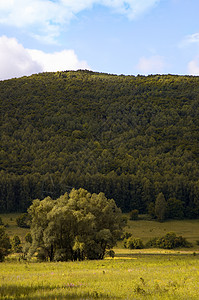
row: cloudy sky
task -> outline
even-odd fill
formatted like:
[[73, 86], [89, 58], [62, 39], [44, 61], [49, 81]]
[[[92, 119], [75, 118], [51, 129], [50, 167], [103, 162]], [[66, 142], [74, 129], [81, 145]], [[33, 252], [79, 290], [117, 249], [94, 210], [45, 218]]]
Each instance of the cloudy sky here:
[[199, 75], [199, 0], [74, 0], [0, 0], [0, 80], [47, 71], [87, 69], [115, 74], [128, 74], [132, 75], [143, 74], [182, 74]]

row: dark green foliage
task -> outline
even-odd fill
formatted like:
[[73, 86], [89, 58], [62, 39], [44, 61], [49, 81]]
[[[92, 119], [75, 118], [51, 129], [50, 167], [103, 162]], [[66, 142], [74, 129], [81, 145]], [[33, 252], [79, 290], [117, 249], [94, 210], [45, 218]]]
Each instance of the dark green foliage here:
[[182, 201], [179, 200], [175, 198], [170, 198], [169, 200], [168, 198], [167, 204], [166, 215], [168, 218], [175, 219], [183, 219], [184, 214], [183, 209], [183, 205]]
[[43, 200], [35, 200], [28, 210], [32, 220], [31, 225], [32, 244], [29, 250], [30, 257], [36, 253], [39, 260], [59, 261], [93, 259], [103, 259], [107, 250], [110, 250], [116, 243], [122, 233], [122, 229], [126, 224], [120, 210], [116, 205], [113, 199], [108, 200], [103, 193], [95, 194], [90, 195], [86, 190], [82, 189], [77, 190], [73, 189], [69, 194], [66, 193], [55, 201], [48, 197]]
[[22, 248], [21, 241], [19, 237], [20, 236], [14, 235], [11, 241], [12, 251], [12, 252], [16, 253], [20, 253], [22, 252]]
[[139, 238], [135, 238], [131, 236], [132, 237], [128, 237], [130, 238], [124, 240], [124, 246], [125, 248], [134, 249], [143, 249], [144, 247], [144, 245], [141, 239]]
[[28, 213], [23, 213], [23, 214], [16, 218], [16, 222], [18, 227], [25, 228], [30, 228], [30, 215], [29, 217]]
[[159, 193], [156, 199], [155, 204], [155, 215], [157, 218], [157, 220], [161, 222], [165, 220], [166, 212], [167, 208], [167, 204], [164, 196], [163, 193]]
[[138, 216], [139, 212], [137, 209], [135, 209], [131, 211], [130, 214], [130, 220], [138, 220]]
[[4, 225], [4, 224], [1, 217], [0, 218], [0, 226]]
[[151, 202], [150, 202], [148, 206], [148, 214], [149, 214], [151, 218], [155, 218], [156, 217], [155, 210], [155, 203]]
[[28, 232], [25, 237], [25, 240], [26, 242], [31, 244], [32, 242], [32, 237], [30, 232]]
[[180, 247], [186, 247], [188, 248], [192, 246], [186, 239], [181, 236], [175, 236], [177, 235], [173, 232], [169, 232], [164, 236], [160, 238], [154, 238], [149, 241], [146, 245], [146, 247], [151, 247], [167, 249], [172, 249]]
[[125, 239], [127, 239], [132, 236], [132, 234], [128, 232], [125, 232], [122, 237], [123, 241]]
[[149, 203], [154, 203], [157, 195], [162, 192], [167, 200], [172, 197], [180, 200], [183, 205], [184, 217], [199, 217], [198, 145], [199, 135], [199, 77], [189, 76], [161, 75], [147, 76], [118, 76], [86, 71], [68, 72], [46, 73], [10, 80], [0, 81], [1, 133], [0, 210], [4, 212], [19, 211], [24, 212], [31, 204], [33, 199], [42, 199], [47, 196], [55, 199], [73, 187], [78, 188], [82, 187], [92, 192], [104, 192], [108, 198], [114, 198], [117, 204], [124, 212], [129, 212], [133, 209], [138, 209], [140, 213], [146, 213]]
[[0, 261], [1, 263], [4, 259], [6, 255], [7, 256], [9, 254], [11, 247], [9, 236], [5, 233], [5, 228], [4, 226], [0, 226]]

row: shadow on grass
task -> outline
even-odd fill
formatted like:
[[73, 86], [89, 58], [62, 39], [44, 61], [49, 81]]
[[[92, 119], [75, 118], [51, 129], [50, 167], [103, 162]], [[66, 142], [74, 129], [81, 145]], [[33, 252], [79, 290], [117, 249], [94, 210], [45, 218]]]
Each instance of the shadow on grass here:
[[[1, 285], [0, 288], [0, 299], [13, 299], [17, 300], [21, 299], [34, 300], [42, 300], [47, 299], [49, 300], [54, 299], [58, 300], [65, 299], [122, 299], [119, 297], [113, 297], [109, 295], [101, 293], [102, 292], [92, 291], [88, 292], [80, 291], [76, 292], [74, 287], [72, 288], [69, 286], [51, 287], [53, 286], [39, 286], [35, 287], [25, 286], [20, 286], [12, 284], [13, 285]], [[34, 294], [36, 293], [37, 295]]]

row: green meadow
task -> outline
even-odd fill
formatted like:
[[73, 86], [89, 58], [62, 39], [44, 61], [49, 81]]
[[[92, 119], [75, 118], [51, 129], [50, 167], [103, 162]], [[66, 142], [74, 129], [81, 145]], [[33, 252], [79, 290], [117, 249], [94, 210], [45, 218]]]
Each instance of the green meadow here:
[[[115, 258], [109, 258], [99, 261], [67, 262], [40, 263], [33, 261], [31, 262], [20, 260], [14, 255], [7, 257], [5, 262], [0, 263], [0, 299], [30, 299], [34, 300], [51, 299], [147, 299], [173, 299], [186, 300], [193, 299], [198, 300], [199, 290], [199, 246], [196, 241], [199, 240], [199, 220], [168, 221], [163, 223], [145, 220], [140, 220], [136, 221], [129, 221], [125, 231], [131, 232], [135, 237], [139, 237], [146, 243], [150, 238], [163, 235], [170, 231], [174, 231], [177, 235], [181, 235], [193, 244], [193, 248], [172, 250], [156, 249], [128, 250], [122, 247], [121, 241], [115, 249]], [[4, 223], [7, 224], [6, 230], [10, 237], [17, 233], [23, 242], [25, 234], [30, 230], [18, 228], [15, 221], [18, 214], [10, 214], [6, 215], [0, 215]]]
[[1, 263], [0, 276], [0, 299], [30, 299], [34, 300], [45, 299], [176, 299], [183, 300], [193, 299], [198, 300], [199, 290], [199, 256], [189, 255], [164, 255], [133, 255], [129, 258], [106, 259], [102, 261], [93, 261], [54, 263], [43, 263], [7, 262]]

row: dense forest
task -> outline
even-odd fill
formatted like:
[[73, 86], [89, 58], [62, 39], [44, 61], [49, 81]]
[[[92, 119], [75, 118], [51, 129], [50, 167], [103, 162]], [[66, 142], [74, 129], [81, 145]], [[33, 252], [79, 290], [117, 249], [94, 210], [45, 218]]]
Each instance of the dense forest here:
[[0, 212], [26, 211], [35, 198], [42, 199], [48, 195], [55, 199], [74, 188], [84, 188], [92, 193], [104, 192], [106, 197], [115, 199], [117, 205], [125, 212], [137, 209], [141, 213], [147, 213], [152, 206], [159, 193], [163, 194], [167, 202], [172, 206], [182, 207], [184, 217], [193, 218], [199, 218], [199, 77], [189, 76], [165, 75], [136, 76], [112, 75], [83, 70], [51, 73], [44, 73], [0, 82], [1, 122], [1, 160], [0, 183]]

